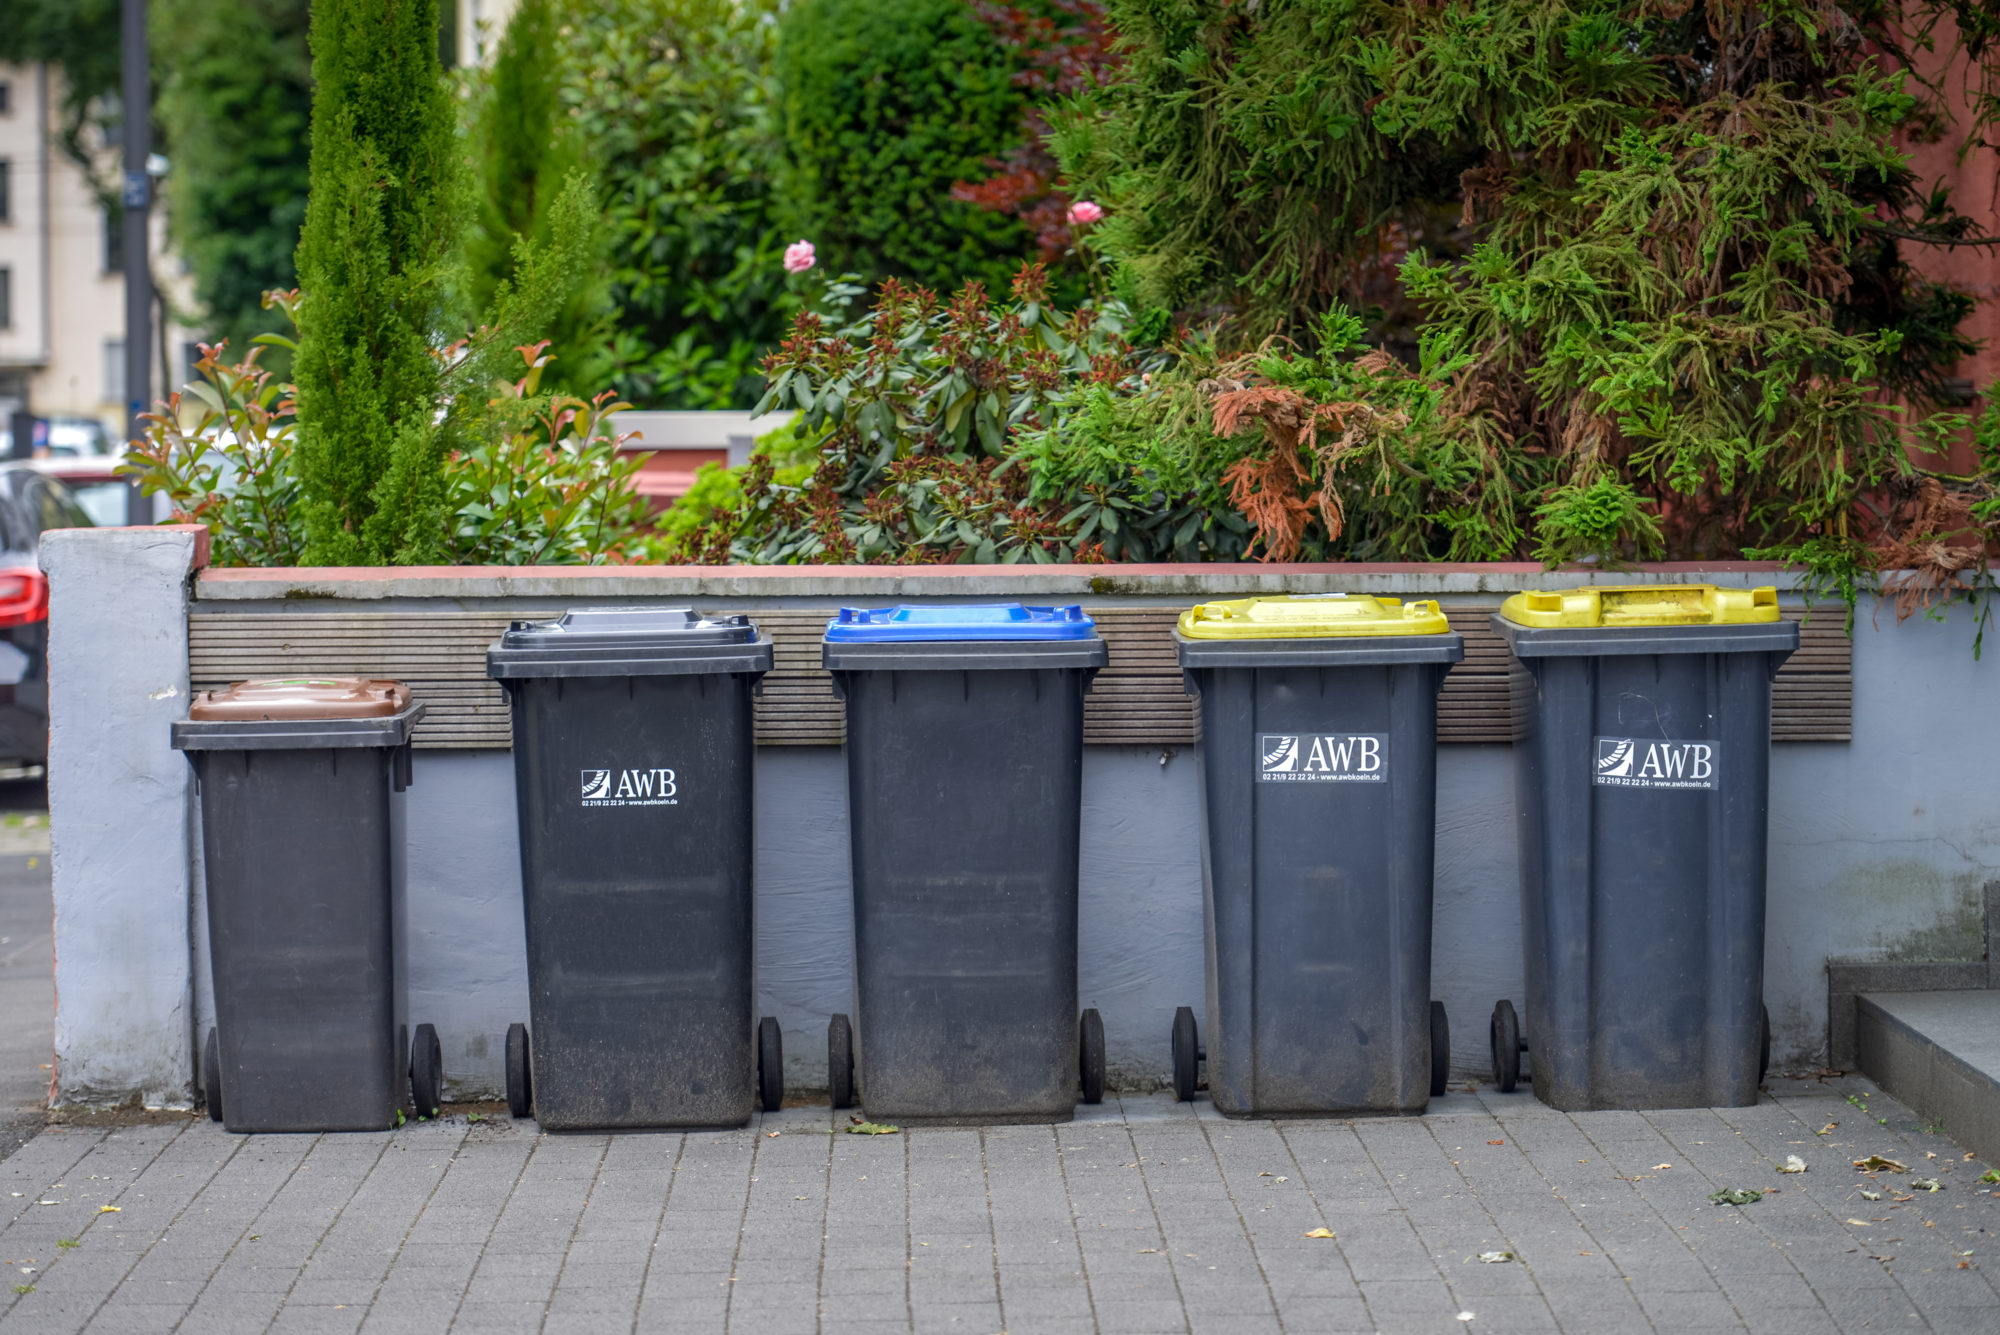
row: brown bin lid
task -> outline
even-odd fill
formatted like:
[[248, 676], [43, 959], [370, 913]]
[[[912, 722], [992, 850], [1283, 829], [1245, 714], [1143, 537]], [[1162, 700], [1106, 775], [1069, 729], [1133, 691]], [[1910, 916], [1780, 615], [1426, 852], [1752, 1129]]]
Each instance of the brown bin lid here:
[[409, 689], [397, 681], [352, 677], [297, 677], [236, 682], [221, 690], [196, 692], [188, 714], [189, 720], [215, 722], [358, 719], [394, 716], [410, 707]]

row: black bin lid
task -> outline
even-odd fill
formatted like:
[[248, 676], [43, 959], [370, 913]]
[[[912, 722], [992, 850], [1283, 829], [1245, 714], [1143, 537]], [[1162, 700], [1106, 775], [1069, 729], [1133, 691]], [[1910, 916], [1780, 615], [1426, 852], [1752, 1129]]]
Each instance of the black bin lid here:
[[761, 672], [771, 670], [772, 643], [747, 615], [703, 616], [690, 607], [635, 607], [575, 608], [552, 620], [516, 620], [488, 650], [488, 676], [501, 679], [564, 676], [618, 676]]

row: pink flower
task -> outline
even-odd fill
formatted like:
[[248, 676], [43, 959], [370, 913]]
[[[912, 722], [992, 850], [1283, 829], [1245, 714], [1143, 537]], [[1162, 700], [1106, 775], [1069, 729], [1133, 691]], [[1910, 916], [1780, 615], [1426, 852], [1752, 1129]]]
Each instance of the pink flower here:
[[783, 258], [783, 268], [790, 273], [803, 273], [813, 268], [816, 263], [815, 248], [811, 242], [802, 239], [787, 246]]
[[1072, 204], [1067, 211], [1067, 220], [1071, 225], [1092, 224], [1102, 219], [1104, 215], [1104, 209], [1092, 200], [1081, 200]]

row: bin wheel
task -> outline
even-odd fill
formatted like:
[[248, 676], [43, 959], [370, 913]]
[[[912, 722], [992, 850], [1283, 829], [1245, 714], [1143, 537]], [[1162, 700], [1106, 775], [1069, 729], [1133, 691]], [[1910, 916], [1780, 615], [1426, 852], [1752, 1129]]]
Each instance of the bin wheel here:
[[1172, 1026], [1172, 1057], [1174, 1088], [1177, 1101], [1193, 1102], [1197, 1082], [1200, 1053], [1197, 1025], [1192, 1007], [1182, 1006], [1177, 1009]]
[[1521, 1045], [1519, 1020], [1511, 1001], [1503, 999], [1496, 1003], [1491, 1019], [1490, 1036], [1495, 1082], [1502, 1093], [1513, 1093], [1518, 1087]]
[[1771, 1034], [1768, 1008], [1760, 1005], [1758, 1085], [1763, 1086], [1769, 1069], [1771, 1052]]
[[1093, 1007], [1081, 1011], [1079, 1030], [1081, 1093], [1083, 1103], [1095, 1105], [1102, 1102], [1105, 1078], [1106, 1057], [1104, 1031], [1099, 1011]]
[[433, 1024], [424, 1023], [417, 1026], [413, 1035], [409, 1070], [414, 1108], [419, 1119], [436, 1118], [440, 1112], [442, 1077], [441, 1044]]
[[829, 1084], [832, 1105], [836, 1110], [855, 1106], [855, 1066], [852, 1028], [849, 1016], [835, 1013], [830, 1020], [828, 1032]]
[[219, 1042], [217, 1030], [212, 1027], [208, 1031], [203, 1050], [201, 1079], [205, 1105], [209, 1119], [219, 1123], [223, 1121], [224, 1115], [220, 1071]]
[[758, 1090], [761, 1109], [766, 1112], [776, 1112], [783, 1106], [784, 1084], [781, 1028], [775, 1017], [765, 1016], [760, 1019], [758, 1029]]
[[532, 1084], [529, 1037], [527, 1026], [519, 1022], [510, 1024], [506, 1039], [506, 1077], [507, 1099], [510, 1116], [516, 1120], [526, 1120], [532, 1113]]
[[1448, 1019], [1443, 1002], [1433, 1000], [1430, 1004], [1429, 1026], [1430, 1030], [1430, 1096], [1441, 1097], [1446, 1092], [1450, 1068], [1450, 1044]]

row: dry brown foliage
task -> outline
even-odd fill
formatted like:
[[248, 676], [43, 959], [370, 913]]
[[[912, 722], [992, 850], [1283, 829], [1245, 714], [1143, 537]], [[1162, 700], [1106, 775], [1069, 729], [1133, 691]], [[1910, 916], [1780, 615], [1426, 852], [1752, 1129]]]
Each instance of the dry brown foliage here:
[[1929, 608], [1935, 600], [1970, 591], [1966, 572], [1975, 570], [1986, 557], [1987, 536], [1970, 509], [1980, 497], [1949, 489], [1936, 479], [1928, 477], [1916, 486], [1912, 495], [1891, 513], [1888, 529], [1870, 545], [1880, 569], [1885, 572], [1880, 588], [1894, 597], [1898, 622]]

